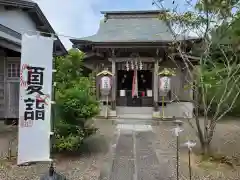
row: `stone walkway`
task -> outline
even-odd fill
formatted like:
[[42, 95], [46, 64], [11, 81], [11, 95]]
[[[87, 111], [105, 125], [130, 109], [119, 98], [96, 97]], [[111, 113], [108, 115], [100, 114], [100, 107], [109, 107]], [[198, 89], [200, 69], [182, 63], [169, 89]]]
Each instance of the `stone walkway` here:
[[167, 180], [171, 179], [168, 173], [167, 165], [164, 163], [160, 163], [159, 159], [156, 154], [156, 151], [154, 147], [154, 142], [155, 135], [151, 125], [139, 124], [133, 124], [129, 123], [123, 124], [119, 123], [117, 126], [117, 137], [115, 149], [113, 156], [112, 167], [108, 179], [111, 180]]

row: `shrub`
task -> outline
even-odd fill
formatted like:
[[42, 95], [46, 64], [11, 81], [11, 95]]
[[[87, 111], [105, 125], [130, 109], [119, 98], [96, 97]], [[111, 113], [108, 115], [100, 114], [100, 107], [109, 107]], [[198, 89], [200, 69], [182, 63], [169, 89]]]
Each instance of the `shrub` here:
[[91, 122], [91, 118], [95, 116], [99, 113], [99, 105], [95, 98], [90, 94], [90, 82], [88, 78], [82, 77], [79, 82], [72, 87], [60, 92], [59, 91], [57, 95], [58, 119], [56, 122], [55, 131], [56, 136], [55, 147], [55, 151], [60, 152], [66, 151], [71, 152], [75, 152], [80, 150], [83, 140], [93, 134], [98, 130], [93, 126]]
[[91, 135], [95, 133], [97, 129], [93, 125], [92, 127], [91, 118], [98, 114], [99, 110], [99, 106], [98, 103], [91, 93], [91, 87], [90, 78], [84, 77], [83, 68], [83, 61], [84, 54], [77, 50], [71, 49], [66, 57], [57, 57], [54, 62], [56, 66], [57, 71], [55, 75], [55, 81], [57, 82], [56, 91], [56, 99], [57, 111], [55, 119], [55, 141], [54, 150], [58, 152], [66, 151], [71, 152], [78, 151], [81, 147], [82, 143], [84, 139]]
[[84, 136], [83, 136], [81, 131], [78, 132], [80, 133], [73, 135], [75, 134], [69, 134], [65, 136], [61, 136], [60, 134], [56, 133], [56, 139], [54, 148], [55, 152], [78, 152], [81, 147], [82, 141]]
[[[91, 118], [97, 115], [99, 111], [99, 105], [95, 98], [94, 97], [90, 95], [89, 89], [85, 84], [86, 89], [83, 89], [83, 86], [81, 86], [82, 82], [74, 87], [65, 90], [65, 92], [61, 94], [60, 95], [58, 100], [59, 106], [61, 109], [60, 116], [61, 114], [62, 119], [67, 121], [68, 123], [76, 125], [81, 125], [79, 126], [83, 127], [87, 119]], [[88, 83], [86, 80], [84, 82]]]

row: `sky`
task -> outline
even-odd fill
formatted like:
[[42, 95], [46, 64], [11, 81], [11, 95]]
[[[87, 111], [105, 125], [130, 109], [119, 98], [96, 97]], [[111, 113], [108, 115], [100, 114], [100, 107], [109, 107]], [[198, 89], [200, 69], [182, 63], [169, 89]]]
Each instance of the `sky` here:
[[[57, 34], [66, 36], [59, 36], [59, 37], [67, 49], [70, 49], [72, 45], [69, 39], [72, 38], [78, 38], [92, 35], [96, 33], [99, 27], [99, 24], [102, 17], [100, 11], [106, 11], [137, 10], [151, 10], [158, 9], [156, 6], [152, 5], [152, 0], [35, 0], [38, 4], [45, 15], [51, 24]], [[171, 0], [166, 0], [163, 3], [165, 8], [172, 8], [173, 6]], [[184, 7], [181, 3], [180, 7]], [[178, 0], [179, 3], [183, 0]]]

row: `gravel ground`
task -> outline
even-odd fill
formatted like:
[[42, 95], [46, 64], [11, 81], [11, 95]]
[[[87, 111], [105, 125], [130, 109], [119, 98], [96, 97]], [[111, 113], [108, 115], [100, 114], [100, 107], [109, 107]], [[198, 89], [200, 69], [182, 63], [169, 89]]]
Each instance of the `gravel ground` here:
[[[93, 152], [88, 155], [82, 155], [78, 157], [63, 157], [57, 156], [55, 162], [56, 170], [64, 175], [68, 178], [72, 180], [94, 180], [98, 179], [101, 164], [104, 160], [108, 156], [109, 144], [112, 139], [114, 132], [114, 125], [109, 121], [99, 120], [101, 121], [96, 120], [95, 123], [99, 130], [98, 134], [88, 139], [86, 143], [90, 146], [87, 148]], [[48, 164], [40, 163], [34, 164], [30, 166], [25, 166], [19, 167], [15, 165], [16, 159], [14, 156], [11, 161], [6, 159], [8, 153], [9, 141], [10, 139], [13, 143], [13, 148], [15, 151], [12, 152], [13, 156], [16, 155], [16, 141], [17, 133], [16, 134], [17, 127], [13, 128], [7, 127], [0, 121], [0, 179], [3, 180], [38, 180], [41, 175], [48, 171]]]
[[[114, 130], [115, 128], [111, 121], [105, 120], [98, 120], [94, 122], [100, 130], [97, 135], [89, 139], [89, 149], [93, 151], [92, 155], [68, 158], [58, 158], [56, 161], [56, 167], [57, 171], [62, 173], [72, 180], [76, 179], [97, 179], [99, 175], [99, 169], [105, 159], [108, 158], [108, 148], [109, 142], [111, 142], [114, 135]], [[9, 138], [10, 140], [16, 139], [16, 128], [6, 128], [0, 123], [0, 153], [1, 157], [0, 164], [0, 179], [7, 180], [23, 179], [26, 180], [30, 179], [33, 180], [37, 180], [41, 174], [47, 172], [48, 166], [47, 164], [37, 164], [26, 167], [18, 167], [14, 164], [14, 160], [10, 161], [6, 161], [5, 158], [7, 154]], [[216, 153], [225, 155], [236, 159], [240, 159], [240, 133], [240, 121], [237, 119], [228, 119], [217, 124], [217, 128], [212, 143], [212, 147]], [[157, 153], [159, 160], [167, 164], [172, 171], [172, 177], [176, 176], [176, 139], [171, 130], [174, 126], [168, 122], [162, 122], [157, 126], [153, 126], [154, 132], [156, 133], [155, 144]], [[194, 155], [192, 158], [192, 164], [194, 180], [236, 180], [240, 179], [240, 168], [237, 166], [233, 169], [225, 165], [221, 165], [208, 162], [200, 163], [199, 157]], [[184, 131], [181, 134], [180, 145], [181, 143], [180, 152], [180, 172], [181, 180], [189, 179], [188, 176], [188, 157], [186, 148], [181, 145], [189, 139], [197, 141], [193, 129], [185, 122], [183, 126]], [[194, 151], [199, 150], [199, 142], [194, 149]]]
[[[228, 119], [227, 121], [223, 121], [218, 123], [214, 137], [212, 143], [212, 148], [216, 154], [221, 154], [229, 157], [233, 157], [235, 160], [240, 158], [240, 120], [236, 119]], [[193, 155], [192, 158], [192, 168], [194, 180], [236, 180], [240, 179], [240, 167], [236, 166], [234, 169], [226, 165], [214, 163], [206, 162], [200, 162], [200, 157]], [[173, 169], [171, 174], [176, 177], [176, 138], [171, 130], [175, 126], [168, 122], [163, 122], [156, 126], [152, 127], [156, 133], [156, 147], [158, 156], [161, 161], [164, 157], [168, 157], [168, 162], [169, 168]], [[189, 179], [188, 168], [188, 160], [187, 149], [182, 145], [188, 140], [194, 140], [197, 142], [197, 146], [194, 148], [194, 152], [199, 150], [199, 144], [192, 128], [191, 128], [186, 121], [183, 126], [184, 131], [181, 132], [180, 143], [180, 176], [182, 180]]]

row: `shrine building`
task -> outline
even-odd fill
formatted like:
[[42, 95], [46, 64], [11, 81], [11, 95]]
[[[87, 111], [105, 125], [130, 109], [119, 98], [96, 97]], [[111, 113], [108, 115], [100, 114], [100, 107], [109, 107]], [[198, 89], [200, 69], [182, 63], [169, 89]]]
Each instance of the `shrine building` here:
[[[77, 48], [85, 53], [84, 63], [86, 67], [92, 70], [96, 75], [104, 70], [111, 72], [111, 91], [108, 97], [101, 93], [101, 85], [100, 78], [96, 76], [96, 96], [101, 103], [102, 109], [100, 115], [104, 116], [104, 106], [109, 105], [109, 109], [108, 116], [131, 117], [140, 116], [144, 118], [161, 117], [169, 118], [176, 117], [192, 117], [194, 107], [192, 102], [193, 98], [193, 92], [191, 88], [186, 88], [192, 81], [186, 66], [176, 48], [173, 47], [173, 42], [180, 42], [184, 44], [185, 54], [190, 54], [193, 44], [199, 43], [200, 39], [174, 34], [168, 22], [159, 19], [159, 15], [164, 12], [160, 11], [110, 11], [102, 12], [104, 18], [100, 23], [100, 27], [96, 34], [91, 36], [77, 39], [71, 39], [74, 48]], [[170, 84], [168, 93], [160, 91], [160, 79], [163, 75], [165, 71], [172, 71], [174, 75], [170, 76]], [[193, 62], [197, 60], [189, 58]]]

